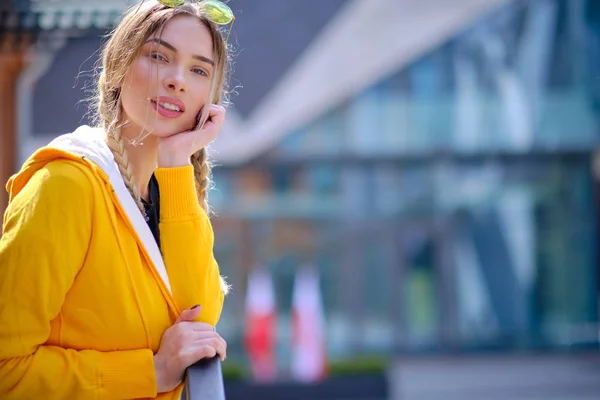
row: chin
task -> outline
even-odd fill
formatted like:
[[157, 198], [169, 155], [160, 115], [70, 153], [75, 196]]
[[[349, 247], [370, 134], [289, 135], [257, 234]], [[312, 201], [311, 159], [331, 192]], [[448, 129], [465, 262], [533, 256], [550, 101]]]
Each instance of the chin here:
[[190, 129], [181, 127], [180, 124], [166, 123], [158, 123], [148, 127], [154, 136], [159, 137], [168, 137], [181, 132], [185, 131]]

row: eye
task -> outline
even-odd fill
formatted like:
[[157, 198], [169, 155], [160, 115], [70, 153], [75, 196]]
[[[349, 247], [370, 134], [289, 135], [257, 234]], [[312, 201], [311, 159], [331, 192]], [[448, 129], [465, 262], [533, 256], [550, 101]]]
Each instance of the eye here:
[[159, 53], [151, 53], [150, 56], [150, 58], [155, 60], [158, 61], [166, 61], [166, 58]]
[[191, 70], [197, 74], [205, 76], [208, 76], [208, 73], [203, 69], [199, 68], [195, 68]]

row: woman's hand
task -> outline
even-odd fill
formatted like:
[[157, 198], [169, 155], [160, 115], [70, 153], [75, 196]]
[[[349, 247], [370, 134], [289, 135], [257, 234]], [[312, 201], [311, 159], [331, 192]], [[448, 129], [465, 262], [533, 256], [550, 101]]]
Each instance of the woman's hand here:
[[167, 329], [161, 339], [159, 349], [154, 358], [154, 363], [156, 375], [156, 380], [158, 393], [171, 391], [181, 382], [186, 368], [203, 358], [212, 358], [218, 354], [223, 361], [226, 356], [227, 343], [214, 330], [209, 324], [194, 321], [200, 312], [201, 307], [197, 306], [191, 309], [183, 311], [173, 326]]
[[221, 106], [212, 104], [208, 106], [208, 118], [201, 129], [195, 129], [175, 134], [168, 137], [158, 139], [158, 167], [164, 168], [185, 166], [190, 164], [190, 159], [192, 155], [215, 140], [222, 125], [225, 117], [225, 109]]

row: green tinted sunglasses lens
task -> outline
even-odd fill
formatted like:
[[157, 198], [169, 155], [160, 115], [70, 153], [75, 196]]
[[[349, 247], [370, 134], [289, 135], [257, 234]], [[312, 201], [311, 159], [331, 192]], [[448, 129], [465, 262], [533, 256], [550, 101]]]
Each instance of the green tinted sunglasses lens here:
[[[215, 23], [221, 25], [225, 25], [230, 23], [234, 18], [233, 12], [228, 6], [223, 3], [219, 1], [211, 0], [203, 0], [200, 4], [202, 5], [209, 18]], [[179, 0], [169, 0], [172, 1], [181, 1]]]
[[[228, 6], [221, 2], [217, 0], [202, 0], [198, 3], [202, 5], [202, 6], [208, 17], [215, 23], [221, 25], [225, 25], [229, 23], [234, 20], [234, 16], [232, 10]], [[184, 4], [187, 0], [157, 0], [162, 4], [168, 7], [178, 7]]]
[[184, 4], [186, 0], [159, 0], [160, 3], [168, 7], [178, 7]]

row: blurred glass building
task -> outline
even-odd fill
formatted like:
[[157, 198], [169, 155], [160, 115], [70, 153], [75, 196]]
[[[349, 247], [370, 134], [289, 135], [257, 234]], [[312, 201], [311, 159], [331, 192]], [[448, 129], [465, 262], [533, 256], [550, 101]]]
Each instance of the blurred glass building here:
[[[220, 217], [216, 219], [217, 257], [236, 288], [244, 287], [244, 274], [256, 263], [267, 265], [275, 276], [283, 339], [289, 322], [291, 288], [295, 269], [305, 263], [316, 264], [321, 272], [327, 318], [330, 356], [339, 357], [368, 353], [473, 351], [478, 350], [555, 350], [598, 345], [599, 264], [597, 259], [598, 199], [598, 161], [594, 154], [599, 137], [600, 63], [600, 7], [596, 1], [506, 1], [422, 55], [285, 134], [274, 146], [241, 164], [215, 169], [216, 191], [211, 195]], [[238, 289], [226, 305], [224, 324], [232, 335], [243, 330], [243, 297]]]

